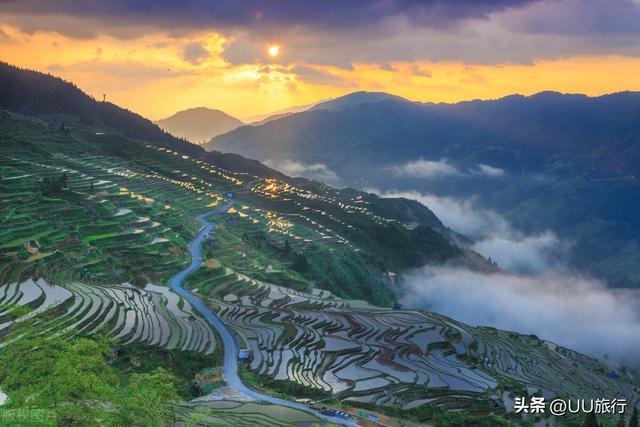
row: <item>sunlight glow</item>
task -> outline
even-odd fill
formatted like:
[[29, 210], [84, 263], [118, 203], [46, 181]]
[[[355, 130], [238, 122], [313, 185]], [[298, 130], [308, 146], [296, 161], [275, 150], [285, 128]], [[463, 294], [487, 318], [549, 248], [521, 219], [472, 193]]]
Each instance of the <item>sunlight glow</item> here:
[[280, 47], [276, 45], [272, 45], [274, 46], [269, 47], [268, 52], [269, 56], [273, 57], [277, 57], [279, 55], [280, 51]]

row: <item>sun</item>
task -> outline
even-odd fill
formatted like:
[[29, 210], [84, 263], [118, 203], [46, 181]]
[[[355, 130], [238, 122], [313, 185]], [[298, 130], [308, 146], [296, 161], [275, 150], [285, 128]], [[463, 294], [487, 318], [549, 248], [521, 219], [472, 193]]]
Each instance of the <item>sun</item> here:
[[280, 51], [280, 46], [276, 45], [275, 45], [268, 47], [268, 52], [269, 56], [273, 57], [277, 57], [279, 55]]

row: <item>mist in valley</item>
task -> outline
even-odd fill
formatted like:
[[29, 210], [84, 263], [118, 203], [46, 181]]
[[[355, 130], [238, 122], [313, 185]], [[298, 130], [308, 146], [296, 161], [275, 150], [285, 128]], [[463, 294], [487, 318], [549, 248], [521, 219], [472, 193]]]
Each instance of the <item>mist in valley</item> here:
[[443, 314], [472, 325], [492, 326], [525, 334], [534, 334], [543, 339], [616, 363], [638, 366], [640, 362], [637, 355], [640, 351], [640, 292], [636, 289], [612, 289], [604, 282], [572, 268], [565, 262], [573, 243], [564, 241], [551, 231], [534, 234], [526, 234], [513, 228], [505, 218], [493, 210], [481, 208], [473, 198], [461, 199], [411, 191], [390, 191], [378, 193], [385, 197], [404, 197], [417, 200], [429, 207], [449, 228], [472, 238], [471, 248], [497, 263], [502, 272], [486, 274], [460, 267], [425, 267], [414, 270], [405, 276], [402, 304], [407, 307], [417, 307]]

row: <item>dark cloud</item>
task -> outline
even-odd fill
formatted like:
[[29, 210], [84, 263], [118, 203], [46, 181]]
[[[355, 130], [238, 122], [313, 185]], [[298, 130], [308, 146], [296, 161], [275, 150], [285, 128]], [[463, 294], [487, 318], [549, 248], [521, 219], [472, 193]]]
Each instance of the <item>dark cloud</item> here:
[[224, 59], [232, 64], [243, 64], [259, 62], [266, 58], [265, 51], [265, 45], [264, 41], [258, 42], [252, 39], [245, 34], [235, 36], [235, 41], [226, 45], [222, 55]]
[[[629, 0], [473, 0], [461, 1], [439, 0], [364, 0], [308, 2], [293, 0], [186, 0], [178, 2], [171, 0], [83, 0], [22, 0], [5, 2], [0, 10], [0, 22], [16, 26], [29, 33], [41, 30], [56, 31], [75, 38], [90, 38], [102, 33], [125, 39], [160, 31], [177, 38], [198, 31], [216, 31], [229, 37], [222, 56], [232, 65], [261, 62], [296, 63], [331, 65], [348, 69], [355, 63], [375, 63], [392, 72], [393, 62], [411, 61], [458, 61], [480, 64], [518, 63], [531, 64], [537, 59], [554, 59], [578, 55], [613, 55], [640, 56], [640, 45], [636, 36], [640, 29], [640, 2]], [[265, 53], [265, 45], [276, 42], [285, 48], [277, 58], [269, 58]], [[480, 84], [483, 76], [467, 77], [462, 83]]]
[[635, 35], [640, 34], [640, 2], [632, 0], [592, 0], [586, 3], [582, 0], [565, 0], [563, 1], [543, 1], [511, 14], [509, 20], [505, 25], [514, 31], [543, 34], [572, 35], [588, 36], [593, 35]]
[[432, 75], [430, 71], [421, 68], [417, 65], [412, 65], [410, 72], [411, 70], [412, 75], [423, 77], [432, 77]]
[[382, 62], [378, 64], [379, 69], [385, 71], [398, 71], [388, 62]]
[[355, 86], [355, 84], [344, 79], [343, 77], [333, 74], [324, 71], [316, 68], [304, 65], [297, 65], [289, 71], [296, 75], [301, 80], [313, 84], [339, 86]]
[[209, 52], [198, 42], [194, 42], [186, 45], [183, 49], [182, 55], [184, 60], [194, 65], [198, 65], [202, 60], [209, 56]]
[[[72, 36], [83, 35], [92, 32], [107, 32], [115, 36], [127, 36], [116, 27], [131, 24], [139, 27], [156, 26], [166, 29], [203, 28], [249, 28], [253, 31], [270, 31], [290, 26], [302, 26], [323, 29], [343, 29], [372, 25], [393, 17], [401, 17], [413, 25], [440, 28], [468, 19], [484, 19], [491, 13], [528, 4], [535, 0], [475, 0], [450, 2], [446, 0], [351, 0], [347, 2], [339, 0], [327, 0], [319, 2], [307, 2], [296, 0], [274, 0], [270, 1], [252, 0], [186, 0], [178, 2], [173, 0], [85, 0], [81, 2], [73, 0], [25, 0], [4, 3], [3, 14], [19, 14], [26, 18], [30, 16], [60, 16], [81, 18], [109, 24], [108, 26], [86, 26], [80, 31], [76, 28], [60, 26], [57, 31]], [[57, 21], [53, 19], [37, 22], [48, 29], [53, 29]], [[33, 31], [36, 21], [23, 18], [22, 23]]]

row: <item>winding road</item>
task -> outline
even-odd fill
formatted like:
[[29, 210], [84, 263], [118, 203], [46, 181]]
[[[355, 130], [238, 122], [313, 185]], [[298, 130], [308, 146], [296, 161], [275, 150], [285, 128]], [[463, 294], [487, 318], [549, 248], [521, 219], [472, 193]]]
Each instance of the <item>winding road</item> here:
[[212, 215], [217, 215], [230, 207], [231, 202], [217, 210], [198, 216], [197, 220], [204, 224], [197, 236], [189, 243], [188, 248], [191, 258], [191, 262], [189, 266], [172, 277], [168, 283], [171, 289], [186, 300], [216, 329], [222, 340], [224, 353], [223, 364], [223, 377], [229, 387], [255, 400], [286, 407], [306, 412], [332, 423], [350, 426], [358, 426], [354, 422], [323, 414], [319, 411], [302, 404], [278, 398], [260, 393], [246, 386], [242, 381], [238, 373], [238, 362], [239, 344], [232, 330], [202, 301], [183, 286], [185, 278], [202, 266], [203, 262], [201, 251], [202, 243], [214, 230], [214, 225], [205, 219]]

